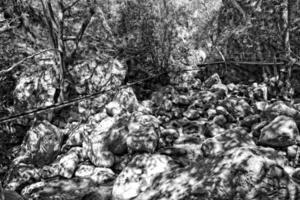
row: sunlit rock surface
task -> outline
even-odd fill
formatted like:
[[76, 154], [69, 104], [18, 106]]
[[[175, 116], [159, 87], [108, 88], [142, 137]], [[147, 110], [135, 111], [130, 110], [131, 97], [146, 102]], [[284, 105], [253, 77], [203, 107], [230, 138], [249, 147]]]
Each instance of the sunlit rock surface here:
[[127, 111], [131, 113], [137, 110], [139, 106], [139, 103], [135, 94], [132, 88], [128, 87], [128, 88], [121, 89], [116, 95], [114, 99], [117, 102], [123, 106]]
[[13, 161], [16, 164], [22, 162], [29, 163], [33, 164], [37, 166], [42, 166], [51, 163], [56, 157], [60, 152], [63, 140], [63, 132], [59, 129], [53, 125], [46, 121], [44, 121], [33, 127], [28, 131], [25, 139], [22, 145], [22, 149], [19, 156]]
[[127, 126], [129, 120], [126, 116], [122, 116], [124, 117], [118, 118], [109, 117], [102, 120], [100, 124], [96, 125], [95, 128], [90, 130], [90, 133], [85, 135], [85, 139], [83, 145], [84, 151], [86, 155], [90, 160], [93, 164], [99, 167], [111, 167], [114, 163], [114, 154], [121, 155], [125, 154], [127, 152], [127, 148], [126, 139], [128, 135], [128, 131]]
[[26, 198], [35, 200], [42, 199], [48, 200], [52, 199], [75, 200], [80, 200], [86, 195], [94, 191], [97, 191], [107, 198], [111, 197], [111, 185], [102, 186], [97, 184], [93, 181], [89, 179], [80, 178], [66, 179], [62, 179], [56, 178], [54, 179], [45, 181], [37, 182], [24, 188], [21, 194]]
[[247, 147], [251, 146], [255, 147], [255, 143], [246, 131], [240, 128], [235, 128], [237, 129], [228, 130], [225, 132], [221, 134], [219, 134], [214, 137], [206, 139], [202, 144], [201, 148], [205, 157], [211, 157], [220, 156], [229, 150], [238, 147]]
[[[23, 109], [21, 110], [27, 109], [31, 109], [39, 107], [48, 106], [54, 104], [54, 96], [57, 85], [58, 84], [56, 78], [55, 72], [53, 68], [49, 67], [42, 70], [38, 67], [32, 67], [25, 72], [18, 81], [14, 90], [13, 93], [16, 100], [15, 104], [17, 109]], [[52, 112], [51, 112], [41, 114], [42, 117], [43, 115], [43, 119], [52, 120]]]
[[228, 90], [227, 86], [221, 83], [216, 83], [218, 84], [215, 84], [210, 87], [210, 91], [216, 94], [218, 98], [223, 98], [227, 96], [228, 94]]
[[[188, 85], [183, 87], [175, 85], [160, 88], [152, 94], [151, 100], [139, 102], [132, 88], [124, 88], [104, 98], [100, 96], [96, 104], [88, 105], [88, 101], [78, 106], [82, 111], [80, 120], [71, 119], [63, 129], [59, 129], [46, 121], [28, 131], [28, 140], [34, 148], [29, 148], [24, 141], [23, 150], [14, 161], [18, 166], [8, 179], [7, 189], [18, 190], [28, 199], [41, 199], [46, 195], [48, 199], [79, 199], [98, 198], [118, 200], [141, 199], [163, 200], [198, 199], [224, 200], [257, 199], [282, 199], [295, 200], [299, 197], [298, 174], [297, 169], [299, 165], [297, 156], [299, 132], [294, 117], [297, 119], [299, 111], [289, 104], [280, 101], [271, 103], [266, 101], [261, 95], [250, 97], [253, 93], [252, 86], [236, 84], [223, 85], [219, 76], [215, 74], [208, 79], [198, 89]], [[40, 165], [25, 165], [21, 163], [34, 163], [31, 156], [36, 154], [41, 158], [42, 153], [51, 157], [51, 161]], [[60, 142], [60, 146], [47, 145], [52, 137]], [[39, 153], [40, 145], [47, 141], [44, 145], [49, 151]], [[34, 152], [27, 155], [24, 149]], [[46, 130], [39, 132], [42, 126]], [[45, 133], [38, 137], [40, 132]], [[59, 150], [54, 152], [51, 148]]]
[[289, 106], [285, 103], [281, 101], [278, 101], [266, 107], [263, 113], [263, 114], [267, 119], [272, 120], [278, 116], [281, 115], [283, 115], [297, 119], [299, 119], [300, 115], [300, 112], [291, 106]]
[[204, 82], [202, 85], [202, 87], [207, 88], [205, 89], [210, 89], [213, 85], [218, 84], [222, 84], [222, 82], [218, 74], [215, 73], [206, 80]]
[[259, 140], [259, 144], [266, 146], [275, 147], [287, 147], [296, 144], [300, 143], [300, 138], [299, 131], [297, 125], [293, 119], [289, 117], [285, 116], [282, 115], [277, 117], [271, 122], [261, 130], [261, 132]]
[[253, 145], [241, 147], [233, 146], [230, 149], [230, 144], [218, 154], [213, 154], [209, 157], [204, 158], [198, 162], [193, 164], [186, 168], [179, 168], [162, 174], [151, 184], [153, 185], [134, 199], [149, 199], [153, 200], [164, 199], [172, 199], [176, 200], [185, 199], [218, 199], [222, 200], [233, 199], [272, 199], [270, 198], [296, 199], [299, 186], [294, 183], [282, 166], [288, 165], [285, 157], [278, 155], [273, 149], [258, 148]]
[[167, 156], [156, 154], [150, 155], [152, 154], [142, 154], [133, 158], [131, 162], [123, 170], [119, 175], [115, 181], [112, 193], [113, 197], [113, 200], [128, 200], [133, 198], [137, 196], [142, 192], [146, 190], [146, 188], [150, 187], [157, 176], [164, 172], [170, 171], [174, 165], [171, 158]]
[[160, 134], [159, 126], [160, 122], [157, 118], [152, 115], [143, 115], [145, 114], [139, 112], [135, 112], [132, 116], [128, 125], [128, 128], [129, 132], [126, 141], [127, 146], [130, 153], [139, 152], [145, 152], [154, 153], [158, 145]]
[[6, 186], [6, 189], [16, 191], [14, 190], [19, 190], [24, 186], [22, 185], [30, 184], [35, 181], [38, 181], [41, 177], [41, 170], [34, 167], [33, 165], [19, 164], [19, 165], [9, 170], [12, 170], [10, 172], [9, 181]]
[[107, 115], [111, 116], [112, 117], [118, 115], [120, 115], [124, 110], [123, 106], [117, 102], [115, 101], [113, 101], [111, 102], [105, 106]]
[[117, 60], [110, 60], [106, 63], [102, 63], [96, 59], [92, 59], [74, 66], [70, 72], [76, 82], [75, 85], [76, 92], [80, 94], [84, 94], [97, 91], [104, 89], [108, 90], [120, 85], [124, 79], [127, 71], [126, 67]]
[[76, 171], [75, 176], [81, 178], [86, 179], [90, 179], [96, 183], [98, 184], [102, 184], [106, 182], [108, 182], [114, 179], [115, 175], [113, 171], [111, 169], [107, 168], [94, 167], [93, 165], [80, 165]]

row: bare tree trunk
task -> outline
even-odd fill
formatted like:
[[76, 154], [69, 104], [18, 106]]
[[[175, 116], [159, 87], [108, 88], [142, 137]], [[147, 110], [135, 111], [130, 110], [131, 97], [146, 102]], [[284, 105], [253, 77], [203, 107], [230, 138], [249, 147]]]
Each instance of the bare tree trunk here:
[[64, 39], [63, 40], [64, 32], [64, 7], [63, 0], [60, 0], [58, 4], [59, 4], [58, 24], [58, 35], [57, 33], [58, 50], [59, 56], [58, 54], [58, 59], [60, 67], [59, 68], [60, 72], [59, 79], [59, 93], [57, 99], [55, 96], [54, 100], [55, 102], [59, 102], [60, 103], [64, 101], [64, 79], [66, 76], [66, 53]]
[[64, 101], [63, 90], [64, 83], [65, 67], [65, 50], [63, 38], [64, 22], [63, 23], [64, 17], [64, 10], [63, 1], [61, 0], [58, 2], [59, 8], [57, 15], [54, 15], [54, 12], [53, 7], [50, 0], [40, 0], [43, 7], [44, 14], [46, 23], [47, 23], [52, 47], [57, 50], [55, 53], [55, 57], [56, 63], [54, 67], [55, 73], [56, 71], [57, 82], [56, 91], [54, 97], [54, 102], [56, 103], [60, 103]]
[[292, 56], [291, 54], [290, 35], [290, 27], [291, 15], [292, 11], [291, 9], [292, 5], [292, 1], [290, 0], [284, 0], [283, 2], [284, 8], [282, 17], [283, 19], [283, 26], [284, 34], [283, 39], [284, 43], [285, 55], [288, 61], [288, 70], [287, 68], [288, 74], [288, 78], [291, 78], [291, 72], [292, 66], [295, 62], [295, 60]]
[[[296, 59], [292, 57], [291, 53], [290, 36], [290, 28], [291, 16], [292, 12], [293, 0], [284, 0], [283, 3], [284, 8], [283, 11], [282, 15], [283, 23], [283, 27], [284, 33], [283, 37], [285, 52], [285, 56], [287, 59], [287, 68], [286, 70], [287, 74], [286, 78], [285, 83], [286, 86], [285, 91], [292, 91], [291, 81], [292, 69], [293, 65], [296, 63]], [[289, 92], [287, 92], [287, 95], [290, 96]]]
[[290, 38], [289, 30], [290, 26], [290, 17], [289, 4], [289, 0], [284, 0], [283, 2], [284, 8], [282, 16], [283, 22], [284, 38], [284, 45], [286, 57], [289, 58], [291, 55]]

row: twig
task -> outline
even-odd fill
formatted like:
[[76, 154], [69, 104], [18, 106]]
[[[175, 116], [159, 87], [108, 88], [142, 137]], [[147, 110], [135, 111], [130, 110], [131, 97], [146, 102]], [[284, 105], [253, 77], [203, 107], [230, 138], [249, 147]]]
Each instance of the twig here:
[[24, 58], [18, 62], [12, 65], [10, 68], [0, 71], [0, 76], [1, 76], [13, 70], [18, 66], [23, 63], [23, 62], [36, 56], [40, 54], [44, 53], [48, 51], [56, 51], [56, 50], [52, 48], [50, 49], [46, 49], [36, 53], [30, 56]]
[[230, 61], [226, 63], [232, 64], [236, 64], [251, 65], [262, 65], [260, 66], [269, 65], [283, 65], [286, 63], [282, 62], [275, 63], [273, 62], [251, 62], [235, 61]]

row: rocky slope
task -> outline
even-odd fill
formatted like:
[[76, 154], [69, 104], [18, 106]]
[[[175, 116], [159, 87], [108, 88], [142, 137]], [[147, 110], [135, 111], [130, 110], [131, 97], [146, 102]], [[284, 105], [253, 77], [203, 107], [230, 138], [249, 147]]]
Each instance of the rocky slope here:
[[[298, 126], [300, 115], [300, 105], [278, 100], [270, 100], [265, 85], [256, 83], [252, 85], [224, 84], [216, 73], [201, 83], [198, 71], [188, 70], [179, 75], [170, 73], [171, 84], [153, 93], [151, 99], [139, 102], [130, 86], [115, 91], [111, 94], [97, 98], [95, 103], [86, 102], [73, 107], [69, 110], [68, 117], [63, 126], [55, 120], [50, 121], [44, 120], [35, 122], [27, 133], [22, 145], [15, 157], [6, 178], [5, 185], [6, 189], [15, 190], [28, 199], [94, 199], [111, 199], [115, 200], [144, 199], [216, 199], [220, 200], [239, 199], [300, 199], [299, 187], [298, 148], [300, 140]], [[125, 77], [117, 76], [114, 83], [118, 83]]]

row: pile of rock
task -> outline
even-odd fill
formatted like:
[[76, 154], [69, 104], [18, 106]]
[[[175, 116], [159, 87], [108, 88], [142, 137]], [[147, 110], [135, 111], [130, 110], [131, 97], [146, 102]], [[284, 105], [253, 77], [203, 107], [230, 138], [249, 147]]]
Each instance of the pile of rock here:
[[272, 198], [295, 199], [299, 196], [299, 176], [297, 152], [299, 143], [299, 134], [297, 123], [300, 117], [299, 106], [280, 101], [272, 102], [266, 100], [264, 92], [254, 85], [250, 86], [230, 84], [225, 85], [216, 73], [202, 83], [196, 77], [197, 85], [174, 83], [153, 93], [151, 100], [139, 102], [131, 88], [126, 88], [117, 92], [113, 99], [96, 113], [91, 114], [85, 122], [76, 121], [68, 124], [65, 129], [61, 129], [46, 121], [39, 122], [29, 130], [18, 155], [14, 161], [14, 167], [7, 178], [7, 189], [19, 191], [24, 197], [34, 199], [85, 199], [90, 196], [98, 196], [104, 199], [124, 200], [135, 199], [221, 199], [268, 199]]

